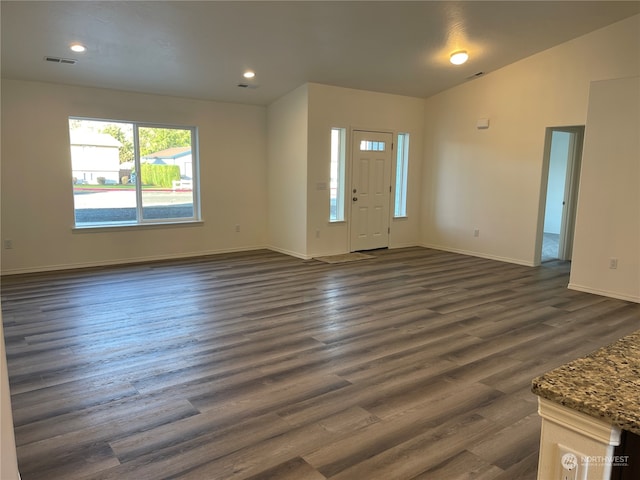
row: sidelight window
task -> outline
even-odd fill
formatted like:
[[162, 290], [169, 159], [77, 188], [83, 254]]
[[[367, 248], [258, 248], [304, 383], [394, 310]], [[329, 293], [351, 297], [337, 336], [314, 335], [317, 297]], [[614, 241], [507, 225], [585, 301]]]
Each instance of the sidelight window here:
[[394, 217], [407, 217], [407, 195], [408, 173], [408, 162], [409, 134], [407, 133], [399, 133], [398, 135], [396, 157], [396, 181], [395, 188]]
[[330, 222], [335, 222], [344, 221], [345, 217], [345, 208], [344, 204], [345, 198], [345, 148], [346, 128], [331, 128], [331, 150], [330, 173]]

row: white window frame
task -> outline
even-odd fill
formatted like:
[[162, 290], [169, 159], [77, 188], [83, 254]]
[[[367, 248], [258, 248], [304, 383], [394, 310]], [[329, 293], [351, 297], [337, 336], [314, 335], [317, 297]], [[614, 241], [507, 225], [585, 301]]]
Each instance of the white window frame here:
[[408, 170], [409, 150], [409, 133], [398, 133], [397, 137], [396, 160], [395, 198], [394, 199], [394, 218], [403, 218], [407, 217]]
[[76, 223], [75, 206], [74, 201], [74, 229], [108, 228], [131, 227], [147, 225], [196, 223], [201, 222], [199, 178], [199, 163], [198, 130], [197, 126], [190, 126], [170, 124], [163, 124], [125, 120], [70, 116], [68, 120], [93, 121], [98, 122], [127, 124], [133, 126], [134, 163], [136, 172], [141, 172], [139, 133], [139, 128], [159, 128], [185, 130], [191, 131], [192, 180], [192, 195], [193, 215], [189, 217], [160, 218], [148, 219], [143, 219], [143, 209], [141, 175], [136, 175], [135, 183], [136, 201], [136, 220], [117, 222]]
[[[346, 128], [333, 127], [331, 130], [331, 150], [330, 173], [329, 206], [329, 223], [345, 222], [345, 183], [346, 161]], [[334, 199], [332, 193], [335, 188], [335, 212], [332, 207]]]

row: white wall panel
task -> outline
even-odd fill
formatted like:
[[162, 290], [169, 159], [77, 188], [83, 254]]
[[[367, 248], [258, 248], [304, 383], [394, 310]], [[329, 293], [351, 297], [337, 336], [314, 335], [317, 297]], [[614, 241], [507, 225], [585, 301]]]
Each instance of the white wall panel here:
[[[640, 77], [594, 82], [591, 88], [583, 157], [570, 284], [571, 288], [640, 302]], [[611, 258], [617, 259], [617, 269], [609, 268]]]
[[[590, 82], [596, 80], [637, 76], [640, 70], [640, 44], [637, 40], [640, 29], [640, 15], [625, 20], [565, 43], [427, 99], [425, 103], [425, 128], [422, 194], [422, 245], [529, 265], [534, 265], [545, 134], [545, 128], [555, 126], [585, 125]], [[490, 118], [490, 128], [481, 130], [476, 128], [477, 118]], [[479, 229], [481, 235], [474, 237], [474, 229]]]
[[[13, 249], [2, 251], [2, 272], [7, 273], [77, 267], [259, 248], [267, 243], [266, 108], [99, 89], [2, 79], [2, 142], [1, 227], [3, 237], [13, 240]], [[75, 116], [198, 126], [199, 133], [202, 224], [154, 227], [73, 231], [74, 217], [68, 123], [68, 116]], [[241, 225], [240, 233], [235, 231], [235, 225]]]

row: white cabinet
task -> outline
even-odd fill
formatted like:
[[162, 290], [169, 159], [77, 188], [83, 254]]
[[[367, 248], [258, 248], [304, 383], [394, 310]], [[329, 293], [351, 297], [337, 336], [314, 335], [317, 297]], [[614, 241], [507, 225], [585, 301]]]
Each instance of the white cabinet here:
[[625, 460], [615, 456], [614, 451], [615, 447], [620, 444], [621, 430], [609, 423], [570, 409], [538, 396], [538, 411], [542, 419], [542, 424], [539, 461], [538, 468], [538, 480], [562, 480], [563, 456], [565, 465], [575, 464], [576, 471], [574, 477], [568, 476], [577, 480], [611, 480], [612, 464]]

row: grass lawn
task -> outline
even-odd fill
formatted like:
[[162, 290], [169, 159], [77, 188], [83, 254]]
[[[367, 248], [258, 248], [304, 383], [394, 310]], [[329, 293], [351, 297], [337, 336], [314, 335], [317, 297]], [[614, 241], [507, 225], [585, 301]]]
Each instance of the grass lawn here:
[[94, 185], [86, 184], [78, 184], [74, 186], [74, 190], [135, 190], [135, 185], [131, 184], [121, 185], [123, 184], [109, 185], [104, 185], [98, 184]]

